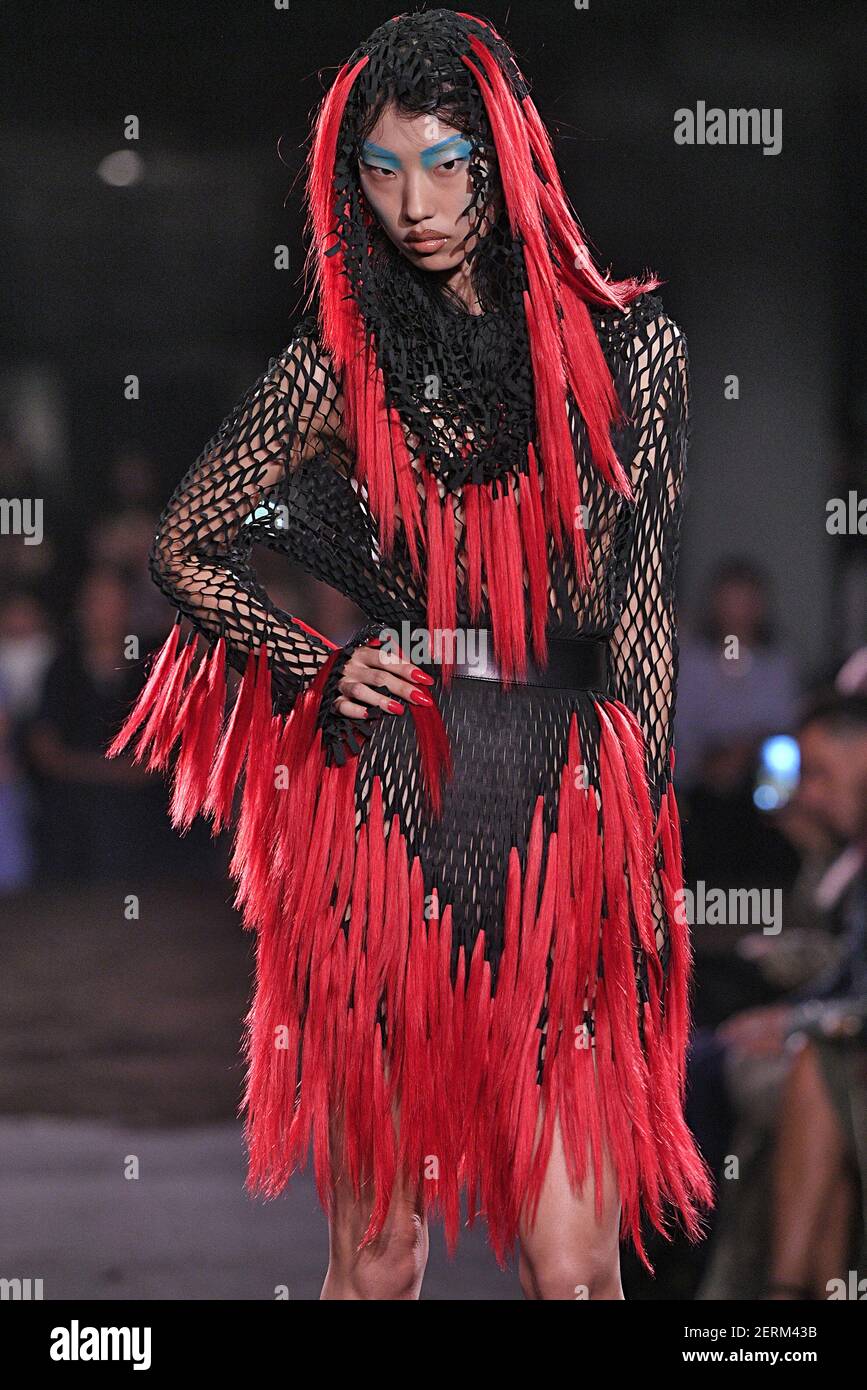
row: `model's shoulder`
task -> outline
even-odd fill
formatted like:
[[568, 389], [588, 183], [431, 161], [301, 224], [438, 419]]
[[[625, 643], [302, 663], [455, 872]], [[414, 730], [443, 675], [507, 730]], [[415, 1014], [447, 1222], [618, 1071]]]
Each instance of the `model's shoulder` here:
[[297, 318], [291, 323], [285, 346], [280, 356], [284, 358], [290, 356], [297, 357], [306, 354], [317, 359], [327, 356], [322, 345], [321, 329], [315, 313], [308, 313]]
[[623, 309], [594, 305], [589, 309], [602, 349], [613, 368], [620, 362], [622, 371], [629, 371], [630, 377], [640, 380], [642, 390], [652, 392], [663, 375], [673, 369], [675, 363], [684, 367], [688, 362], [688, 348], [684, 331], [666, 310], [659, 294], [653, 291], [645, 291], [637, 296]]
[[671, 338], [683, 336], [682, 331], [668, 313], [658, 292], [646, 291], [638, 295], [623, 308], [592, 304], [588, 306], [595, 329], [603, 344], [618, 344], [635, 337], [652, 337], [661, 331]]
[[330, 353], [323, 347], [320, 327], [315, 313], [308, 313], [292, 322], [285, 347], [269, 361], [269, 378], [276, 387], [285, 391], [301, 382], [302, 386], [322, 389], [328, 387], [333, 392], [336, 386], [334, 370]]
[[294, 320], [291, 326], [289, 338], [290, 344], [300, 340], [306, 340], [318, 347], [321, 345], [321, 330], [316, 312], [308, 312]]

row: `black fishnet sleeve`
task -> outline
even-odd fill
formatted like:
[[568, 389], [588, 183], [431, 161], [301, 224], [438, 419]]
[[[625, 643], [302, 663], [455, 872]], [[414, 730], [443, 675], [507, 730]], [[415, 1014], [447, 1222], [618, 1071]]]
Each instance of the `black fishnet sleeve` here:
[[[655, 822], [671, 776], [671, 756], [678, 670], [678, 651], [675, 592], [689, 426], [688, 405], [688, 354], [685, 336], [674, 322], [662, 314], [648, 325], [636, 348], [632, 374], [637, 390], [637, 447], [632, 476], [636, 494], [632, 536], [623, 606], [609, 644], [610, 690], [635, 714], [644, 734], [648, 783]], [[657, 943], [665, 958], [668, 937], [658, 876], [659, 858], [653, 888]]]
[[211, 643], [223, 634], [228, 664], [243, 674], [250, 651], [257, 652], [263, 640], [268, 641], [275, 709], [286, 713], [336, 646], [299, 619], [277, 608], [254, 574], [249, 558], [255, 542], [280, 548], [280, 491], [289, 473], [328, 444], [339, 432], [339, 388], [313, 333], [299, 331], [287, 347], [237, 405], [175, 489], [160, 518], [149, 556], [150, 575], [170, 600]]

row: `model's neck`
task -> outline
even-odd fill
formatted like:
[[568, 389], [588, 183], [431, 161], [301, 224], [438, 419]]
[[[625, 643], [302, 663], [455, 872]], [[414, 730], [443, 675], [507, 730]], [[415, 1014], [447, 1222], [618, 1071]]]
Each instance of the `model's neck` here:
[[456, 296], [462, 301], [468, 313], [474, 316], [480, 315], [483, 311], [472, 282], [469, 264], [465, 260], [456, 270], [444, 273], [443, 284]]

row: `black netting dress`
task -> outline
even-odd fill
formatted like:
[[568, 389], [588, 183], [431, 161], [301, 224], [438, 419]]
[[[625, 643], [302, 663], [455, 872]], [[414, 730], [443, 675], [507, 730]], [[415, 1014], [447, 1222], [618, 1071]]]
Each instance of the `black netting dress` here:
[[[514, 1240], [523, 1206], [537, 1197], [558, 1115], [572, 1178], [580, 1183], [608, 1145], [619, 1181], [623, 1228], [646, 1263], [640, 1215], [667, 1233], [673, 1211], [694, 1239], [701, 1231], [699, 1209], [712, 1201], [710, 1176], [683, 1118], [691, 952], [682, 902], [681, 844], [673, 784], [672, 723], [677, 665], [674, 593], [688, 427], [686, 341], [655, 294], [645, 292], [624, 311], [592, 309], [593, 324], [629, 421], [617, 434], [616, 451], [635, 489], [627, 501], [587, 461], [580, 482], [591, 584], [578, 588], [570, 558], [549, 547], [548, 637], [555, 653], [569, 642], [605, 655], [587, 682], [510, 683], [467, 672], [442, 681], [438, 666], [403, 651], [434, 676], [434, 708], [353, 721], [333, 709], [336, 684], [349, 651], [378, 632], [424, 630], [426, 599], [400, 530], [386, 559], [345, 439], [341, 387], [309, 315], [181, 480], [160, 519], [151, 554], [152, 576], [178, 609], [178, 618], [111, 750], [113, 756], [136, 735], [135, 756], [172, 773], [172, 821], [182, 831], [199, 812], [234, 832], [232, 868], [245, 925], [257, 932], [257, 981], [244, 1035], [248, 1074], [244, 1100], [250, 1190], [276, 1196], [313, 1146], [317, 1184], [325, 1204], [338, 1167], [357, 1183], [373, 1177], [377, 1197], [367, 1238], [381, 1230], [396, 1173], [403, 1169], [441, 1213], [453, 1248], [465, 1189], [470, 1220], [484, 1211], [493, 1248], [502, 1263]], [[279, 550], [356, 602], [369, 620], [342, 648], [274, 605], [255, 578], [249, 559], [256, 543]], [[466, 594], [474, 583], [486, 614], [485, 579], [464, 573], [458, 560], [456, 630], [473, 630]], [[476, 336], [497, 332], [496, 314], [463, 315], [468, 354]], [[524, 603], [530, 575], [514, 565], [512, 604]], [[342, 1115], [342, 1152], [331, 1152], [328, 1119]], [[587, 460], [581, 417], [571, 411], [577, 458]], [[227, 665], [243, 677], [227, 703]], [[457, 492], [456, 528], [468, 524]]]

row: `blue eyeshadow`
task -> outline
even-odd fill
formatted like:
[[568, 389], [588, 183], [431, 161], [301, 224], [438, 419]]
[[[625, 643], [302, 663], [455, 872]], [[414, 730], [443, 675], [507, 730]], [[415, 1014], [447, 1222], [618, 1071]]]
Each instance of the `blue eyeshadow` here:
[[[460, 137], [452, 136], [422, 151], [420, 157], [422, 165], [426, 168], [430, 168], [439, 155], [448, 151], [443, 162], [453, 159], [465, 158], [471, 154], [473, 147], [471, 142]], [[366, 140], [362, 147], [362, 158], [370, 158], [398, 169], [403, 167], [399, 158], [395, 153]]]

